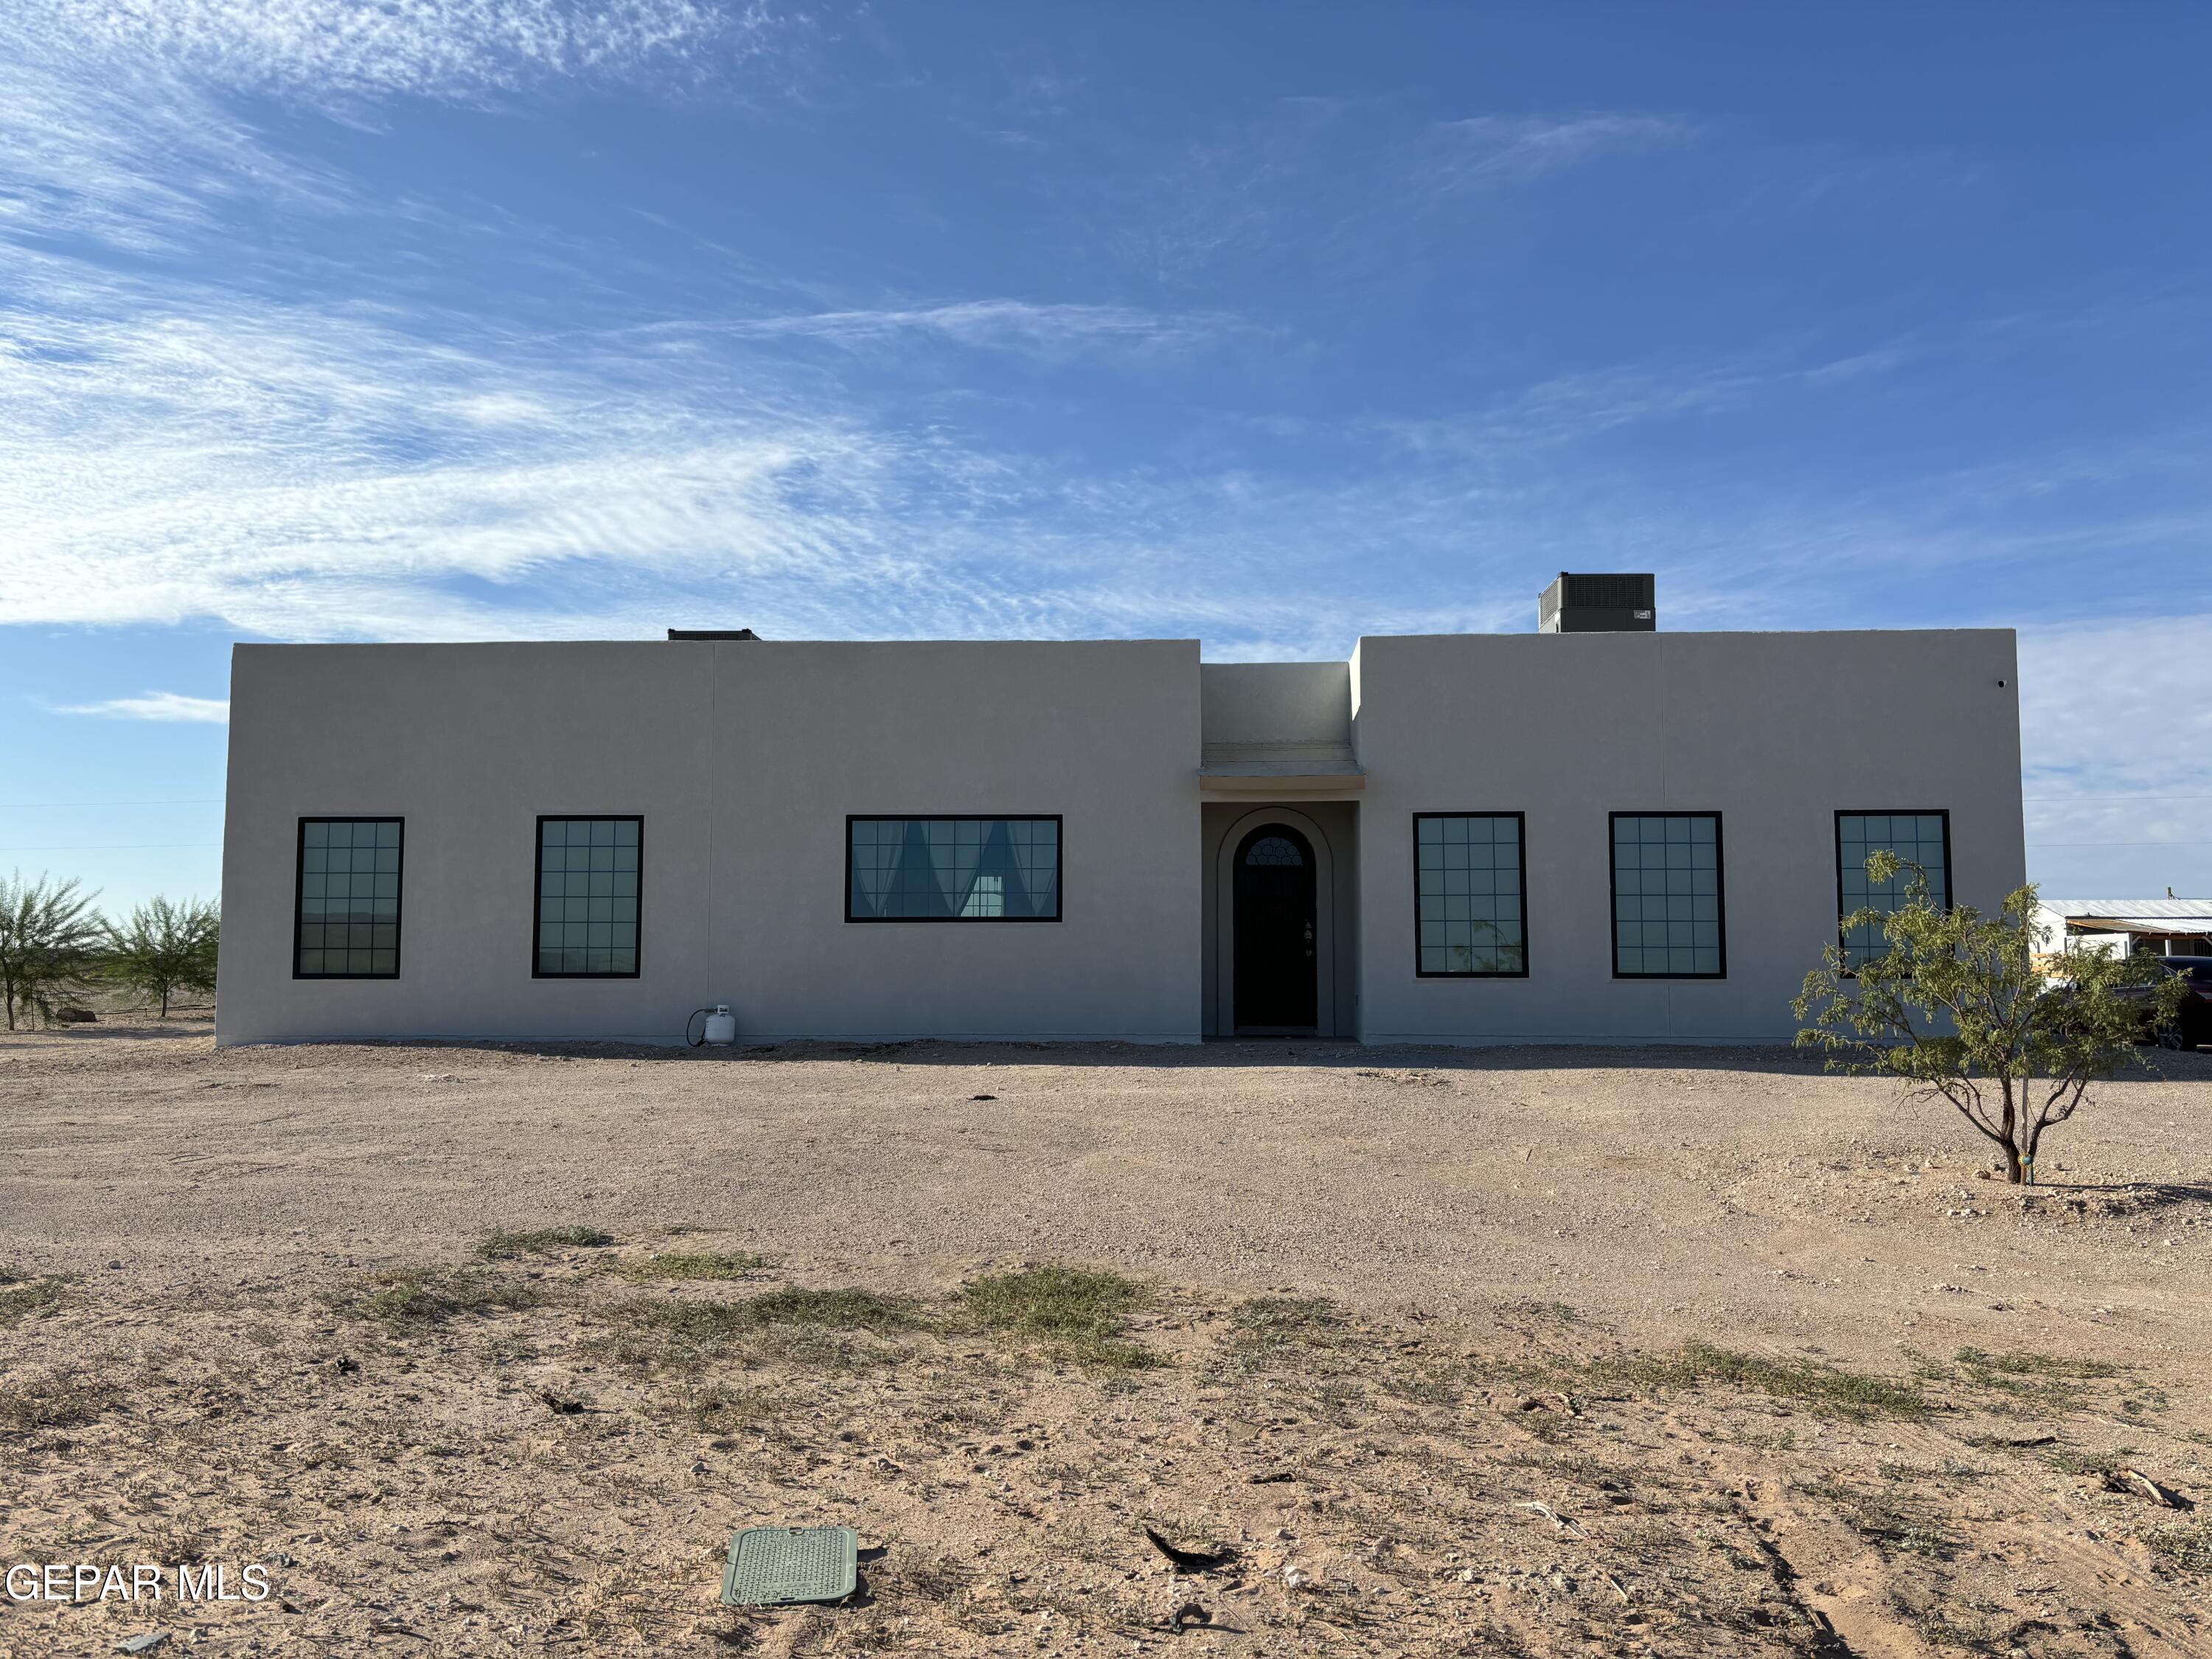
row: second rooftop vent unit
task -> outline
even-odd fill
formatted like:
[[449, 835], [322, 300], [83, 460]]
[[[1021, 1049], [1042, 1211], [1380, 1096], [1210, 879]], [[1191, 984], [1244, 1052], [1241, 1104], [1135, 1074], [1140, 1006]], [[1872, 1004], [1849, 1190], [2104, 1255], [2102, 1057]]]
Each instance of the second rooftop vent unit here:
[[1651, 631], [1656, 630], [1655, 576], [1651, 574], [1572, 574], [1562, 572], [1540, 597], [1539, 632], [1549, 633]]

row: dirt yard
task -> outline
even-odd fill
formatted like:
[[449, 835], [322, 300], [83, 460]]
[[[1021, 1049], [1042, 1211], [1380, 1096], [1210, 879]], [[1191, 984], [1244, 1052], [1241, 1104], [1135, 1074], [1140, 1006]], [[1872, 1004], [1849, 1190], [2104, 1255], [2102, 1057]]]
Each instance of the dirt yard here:
[[[1173, 1051], [933, 1046], [707, 1054], [483, 1047], [214, 1048], [204, 1024], [0, 1036], [0, 1563], [262, 1566], [272, 1593], [260, 1601], [0, 1601], [0, 1655], [93, 1654], [159, 1629], [173, 1651], [215, 1654], [1425, 1655], [2205, 1656], [2212, 1646], [2212, 1055], [2157, 1055], [2164, 1075], [2112, 1085], [2046, 1152], [2045, 1185], [2027, 1198], [1987, 1177], [1987, 1149], [1957, 1120], [1770, 1051], [1371, 1050], [1292, 1043]], [[851, 1524], [863, 1544], [862, 1593], [839, 1607], [732, 1612], [716, 1601], [732, 1531], [768, 1524]]]

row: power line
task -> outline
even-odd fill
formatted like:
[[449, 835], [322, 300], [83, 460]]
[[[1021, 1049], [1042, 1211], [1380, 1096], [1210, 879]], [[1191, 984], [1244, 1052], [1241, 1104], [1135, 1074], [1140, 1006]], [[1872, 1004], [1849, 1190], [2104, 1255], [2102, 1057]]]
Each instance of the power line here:
[[2023, 801], [2040, 803], [2107, 800], [2201, 800], [2212, 799], [2212, 795], [2198, 794], [2118, 793], [2108, 794], [2084, 793], [2067, 796], [2022, 797]]

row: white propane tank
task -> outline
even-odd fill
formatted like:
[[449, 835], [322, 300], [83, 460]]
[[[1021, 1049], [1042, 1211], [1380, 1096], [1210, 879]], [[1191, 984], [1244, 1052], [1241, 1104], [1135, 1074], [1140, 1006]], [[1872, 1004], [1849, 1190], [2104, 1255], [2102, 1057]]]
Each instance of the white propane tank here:
[[707, 1019], [704, 1029], [704, 1042], [709, 1045], [726, 1046], [734, 1043], [737, 1029], [736, 1020], [726, 1005], [717, 1005]]

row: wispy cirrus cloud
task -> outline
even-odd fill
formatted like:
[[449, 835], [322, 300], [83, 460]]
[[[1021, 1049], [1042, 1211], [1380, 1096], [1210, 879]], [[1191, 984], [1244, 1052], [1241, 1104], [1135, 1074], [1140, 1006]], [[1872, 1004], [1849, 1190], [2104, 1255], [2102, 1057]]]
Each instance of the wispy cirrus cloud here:
[[1702, 131], [1692, 119], [1663, 112], [1633, 110], [1480, 114], [1455, 119], [1413, 120], [1392, 100], [1310, 96], [1285, 99], [1237, 129], [1207, 131], [1188, 143], [1168, 168], [1149, 168], [1113, 179], [1100, 191], [1060, 208], [1083, 234], [1161, 280], [1181, 282], [1243, 260], [1289, 259], [1346, 282], [1400, 283], [1409, 271], [1425, 268], [1428, 252], [1516, 190], [1551, 185], [1576, 169], [1629, 164], [1692, 143]]
[[1539, 179], [1607, 155], [1642, 155], [1688, 143], [1698, 134], [1697, 124], [1681, 116], [1637, 111], [1598, 111], [1556, 116], [1486, 114], [1433, 124], [1419, 141], [1427, 162], [1425, 184], [1449, 188]]
[[715, 325], [728, 335], [757, 338], [811, 338], [857, 349], [917, 334], [975, 349], [1009, 349], [1063, 359], [1095, 349], [1167, 349], [1198, 346], [1249, 325], [1224, 313], [1167, 313], [1121, 306], [1034, 302], [995, 298], [923, 307], [845, 310], [763, 317]]
[[[1119, 310], [1003, 303], [532, 336], [488, 325], [424, 340], [378, 305], [283, 306], [180, 280], [161, 284], [51, 258], [23, 264], [32, 285], [0, 319], [0, 446], [20, 460], [0, 478], [0, 620], [112, 625], [206, 617], [281, 637], [458, 637], [526, 632], [647, 631], [707, 593], [787, 632], [849, 633], [860, 617], [904, 631], [1083, 630], [1100, 592], [1146, 558], [1149, 513], [1120, 489], [1079, 489], [1050, 464], [932, 430], [860, 419], [819, 371], [774, 355], [794, 337], [854, 346], [895, 335], [1054, 356], [1103, 346], [1147, 348], [1196, 337], [1200, 327]], [[1018, 547], [1043, 590], [1026, 606], [986, 573]]]
[[767, 51], [794, 23], [762, 0], [731, 6], [692, 0], [404, 0], [404, 3], [370, 4], [348, 0], [112, 0], [94, 7], [66, 0], [15, 0], [9, 35], [45, 55], [152, 70], [221, 88], [270, 93], [319, 104], [336, 100], [396, 95], [463, 100], [514, 92], [551, 78], [607, 82], [650, 73], [664, 86], [671, 75], [705, 76]]
[[[726, 72], [795, 28], [763, 7], [699, 7], [675, 0], [455, 0], [362, 9], [331, 0], [127, 2], [99, 12], [35, 0], [0, 22], [0, 129], [36, 158], [0, 211], [0, 620], [126, 625], [208, 617], [281, 637], [418, 637], [646, 629], [711, 584], [740, 582], [749, 617], [832, 634], [873, 608], [948, 633], [978, 626], [976, 574], [1025, 516], [1050, 517], [1063, 477], [939, 427], [882, 421], [797, 354], [817, 343], [860, 359], [915, 349], [1002, 352], [1049, 363], [1150, 358], [1197, 348], [1237, 325], [1221, 314], [1010, 299], [684, 316], [673, 321], [529, 330], [499, 317], [499, 302], [428, 315], [349, 294], [374, 286], [343, 264], [242, 283], [224, 242], [240, 215], [282, 208], [351, 228], [389, 226], [422, 210], [373, 198], [344, 174], [280, 156], [231, 95], [252, 92], [357, 117], [394, 94], [484, 103], [548, 86]], [[1077, 629], [1080, 599], [1042, 599], [1025, 627]], [[608, 289], [632, 271], [590, 268], [590, 249], [562, 278]], [[167, 270], [85, 255], [86, 242]]]
[[58, 706], [52, 712], [68, 714], [160, 722], [228, 724], [228, 701], [201, 697], [166, 691], [149, 691], [141, 696], [120, 697], [82, 704]]
[[736, 8], [678, 0], [420, 0], [385, 6], [332, 0], [119, 0], [93, 7], [70, 0], [16, 0], [0, 12], [0, 235], [46, 246], [84, 237], [134, 254], [172, 250], [216, 234], [226, 212], [325, 213], [363, 205], [355, 182], [331, 168], [278, 149], [238, 110], [236, 96], [249, 94], [358, 120], [393, 95], [477, 105], [557, 82], [609, 84], [653, 75], [665, 85], [720, 81], [742, 94], [741, 71], [765, 58], [801, 27], [759, 3]]

